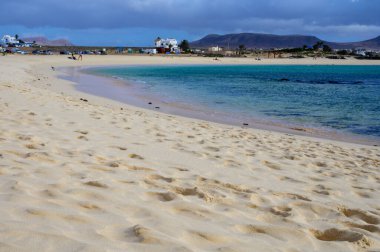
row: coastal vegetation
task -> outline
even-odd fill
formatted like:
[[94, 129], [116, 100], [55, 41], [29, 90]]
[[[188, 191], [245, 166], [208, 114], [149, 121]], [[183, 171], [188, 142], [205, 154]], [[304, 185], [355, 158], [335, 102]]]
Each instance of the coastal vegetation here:
[[188, 40], [183, 40], [180, 44], [179, 46], [182, 51], [186, 53], [189, 53], [190, 51], [190, 44]]

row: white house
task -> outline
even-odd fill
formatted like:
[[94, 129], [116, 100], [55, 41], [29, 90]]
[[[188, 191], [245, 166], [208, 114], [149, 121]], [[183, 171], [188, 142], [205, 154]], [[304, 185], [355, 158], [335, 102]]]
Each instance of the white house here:
[[365, 56], [366, 56], [366, 54], [368, 51], [366, 49], [362, 48], [358, 48], [354, 50], [354, 52], [356, 55]]
[[212, 47], [208, 48], [208, 51], [211, 52], [219, 52], [223, 51], [223, 48], [222, 48], [218, 46], [214, 47]]
[[19, 44], [19, 40], [16, 39], [16, 38], [9, 35], [5, 35], [1, 40], [1, 43], [6, 45], [11, 44]]
[[167, 39], [162, 39], [158, 37], [155, 41], [155, 47], [161, 52], [175, 52], [179, 51], [178, 48], [178, 43], [176, 39], [169, 38]]
[[141, 53], [150, 54], [157, 54], [157, 49], [141, 49], [140, 51]]

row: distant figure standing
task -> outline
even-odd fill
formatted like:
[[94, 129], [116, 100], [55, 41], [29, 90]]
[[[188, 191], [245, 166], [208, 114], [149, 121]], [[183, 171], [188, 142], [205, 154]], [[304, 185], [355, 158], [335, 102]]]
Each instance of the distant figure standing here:
[[76, 56], [75, 58], [74, 53], [72, 53], [71, 56], [72, 59], [75, 60], [76, 60]]
[[82, 52], [80, 52], [78, 57], [79, 58], [77, 59], [82, 61], [83, 59]]

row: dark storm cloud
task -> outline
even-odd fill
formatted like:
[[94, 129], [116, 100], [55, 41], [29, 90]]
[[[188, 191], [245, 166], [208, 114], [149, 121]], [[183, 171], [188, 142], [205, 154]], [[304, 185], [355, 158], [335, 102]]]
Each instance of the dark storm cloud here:
[[160, 27], [166, 29], [184, 29], [190, 32], [198, 31], [249, 31], [279, 33], [310, 33], [324, 31], [328, 33], [372, 32], [380, 32], [380, 20], [379, 16], [380, 0], [238, 0], [143, 0], [63, 0], [59, 1], [45, 0], [12, 0], [2, 3], [2, 14], [0, 18], [0, 25], [21, 25], [29, 28], [44, 27], [50, 27], [76, 29], [88, 29], [92, 28], [111, 29], [147, 27]]

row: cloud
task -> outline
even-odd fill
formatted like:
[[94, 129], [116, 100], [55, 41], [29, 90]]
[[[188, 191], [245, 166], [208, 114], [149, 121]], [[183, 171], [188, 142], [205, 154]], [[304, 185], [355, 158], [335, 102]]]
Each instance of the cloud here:
[[186, 0], [13, 0], [2, 3], [2, 14], [0, 20], [0, 25], [16, 25], [34, 29], [44, 27], [75, 30], [101, 29], [106, 30], [129, 29], [148, 29], [185, 31], [190, 34], [225, 33], [241, 31], [275, 33], [284, 34], [310, 34], [316, 32], [321, 35], [329, 36], [334, 33], [343, 36], [349, 32], [358, 32], [360, 37], [371, 33], [378, 33], [380, 25], [378, 14], [380, 7], [380, 1], [376, 0], [286, 0], [194, 0], [190, 1]]

